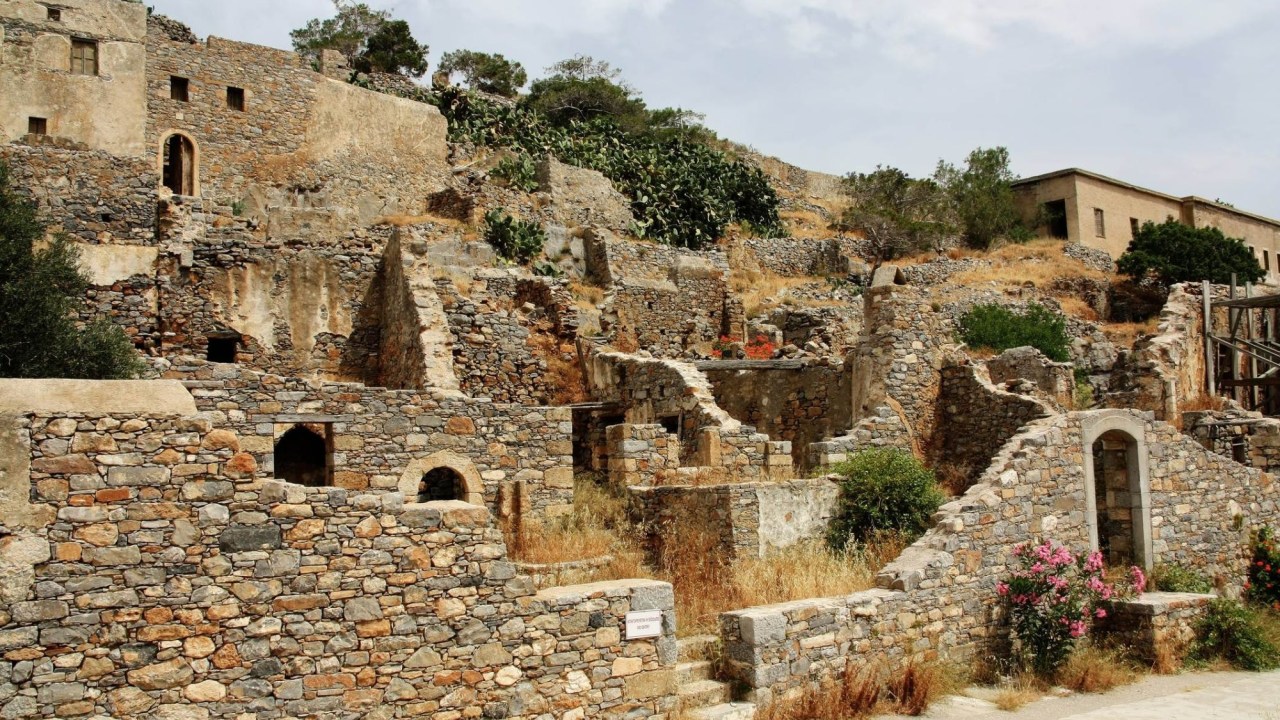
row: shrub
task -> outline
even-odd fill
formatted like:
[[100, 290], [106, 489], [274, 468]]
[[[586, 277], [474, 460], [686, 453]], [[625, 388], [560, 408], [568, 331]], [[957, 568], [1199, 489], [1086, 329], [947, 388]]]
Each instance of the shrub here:
[[1213, 227], [1193, 228], [1170, 217], [1158, 225], [1149, 221], [1143, 224], [1117, 263], [1118, 271], [1140, 282], [1152, 274], [1164, 286], [1182, 282], [1207, 280], [1220, 284], [1230, 283], [1233, 273], [1242, 282], [1259, 282], [1265, 274], [1258, 261], [1241, 238], [1228, 238], [1218, 229]]
[[486, 226], [485, 239], [503, 259], [525, 265], [540, 253], [546, 238], [544, 231], [537, 223], [512, 218], [502, 207], [487, 211], [485, 218]]
[[[1096, 551], [1086, 555], [1077, 555], [1068, 548], [1046, 540], [1035, 544], [1025, 543], [1014, 548], [1014, 568], [1008, 581], [997, 583], [997, 592], [1009, 605], [1013, 633], [1018, 642], [1018, 653], [1023, 664], [1043, 677], [1051, 677], [1072, 654], [1078, 639], [1086, 635], [1093, 620], [1106, 615], [1099, 603], [1129, 593], [1105, 581], [1103, 575], [1104, 565], [1101, 553]], [[1136, 566], [1133, 571], [1133, 588], [1140, 593], [1146, 580]]]
[[1016, 347], [1029, 346], [1036, 348], [1052, 360], [1063, 362], [1069, 360], [1069, 339], [1066, 332], [1064, 318], [1039, 304], [1031, 303], [1021, 314], [999, 304], [986, 304], [974, 305], [960, 320], [960, 336], [963, 342], [974, 348], [989, 348], [997, 352]]
[[1262, 528], [1255, 534], [1253, 542], [1253, 552], [1248, 572], [1248, 579], [1245, 586], [1246, 596], [1249, 600], [1267, 607], [1280, 610], [1280, 551], [1277, 547], [1276, 541], [1270, 528]]
[[901, 532], [912, 538], [919, 536], [929, 527], [931, 517], [943, 500], [933, 473], [909, 452], [893, 448], [874, 448], [861, 451], [833, 468], [833, 472], [841, 476], [839, 501], [828, 531], [828, 542], [835, 550], [844, 550], [853, 540], [865, 542], [884, 532]]
[[511, 187], [527, 192], [533, 192], [539, 189], [539, 183], [537, 177], [537, 167], [533, 158], [526, 154], [520, 154], [504, 158], [490, 171], [490, 176], [505, 179]]
[[1236, 601], [1224, 598], [1212, 600], [1208, 613], [1196, 626], [1197, 640], [1192, 649], [1191, 658], [1198, 661], [1221, 659], [1242, 670], [1259, 671], [1280, 667], [1280, 651], [1266, 636], [1257, 613]]
[[1213, 590], [1212, 583], [1202, 574], [1196, 571], [1177, 564], [1157, 564], [1153, 570], [1151, 577], [1152, 589], [1168, 592], [1209, 593]]
[[75, 323], [75, 312], [82, 306], [88, 279], [79, 268], [79, 254], [75, 244], [60, 234], [41, 247], [46, 230], [33, 204], [10, 190], [8, 168], [0, 162], [0, 377], [42, 378], [49, 377], [104, 379], [135, 377], [144, 367], [127, 335], [108, 320], [97, 318], [81, 330]]

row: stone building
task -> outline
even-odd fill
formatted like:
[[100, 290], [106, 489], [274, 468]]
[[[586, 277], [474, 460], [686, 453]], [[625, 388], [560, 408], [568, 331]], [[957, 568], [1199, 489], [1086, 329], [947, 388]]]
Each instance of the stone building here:
[[1194, 227], [1216, 227], [1229, 237], [1243, 238], [1272, 280], [1280, 277], [1280, 221], [1239, 210], [1228, 205], [1196, 196], [1177, 197], [1078, 168], [1070, 168], [1019, 180], [1013, 184], [1024, 211], [1030, 214], [1040, 207], [1045, 210], [1049, 222], [1041, 228], [1043, 234], [1107, 251], [1114, 259], [1123, 254], [1137, 229], [1146, 221], [1159, 223], [1170, 217]]

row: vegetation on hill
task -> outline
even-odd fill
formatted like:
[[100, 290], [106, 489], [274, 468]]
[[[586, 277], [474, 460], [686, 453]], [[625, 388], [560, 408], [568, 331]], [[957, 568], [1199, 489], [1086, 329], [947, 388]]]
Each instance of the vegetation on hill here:
[[1117, 263], [1118, 270], [1138, 281], [1153, 277], [1161, 284], [1167, 286], [1178, 283], [1206, 280], [1221, 284], [1230, 283], [1233, 273], [1239, 282], [1257, 282], [1266, 275], [1253, 254], [1241, 238], [1229, 238], [1215, 227], [1193, 228], [1170, 217], [1160, 224], [1145, 221]]
[[56, 236], [45, 245], [46, 226], [39, 218], [34, 204], [16, 194], [10, 187], [8, 167], [0, 163], [0, 377], [42, 378], [49, 377], [97, 379], [130, 378], [141, 372], [142, 364], [129, 340], [121, 329], [101, 317], [80, 330], [75, 321], [75, 310], [82, 302], [89, 280], [78, 267], [78, 249], [66, 236]]
[[354, 69], [360, 72], [380, 72], [401, 74], [411, 77], [419, 77], [426, 73], [428, 46], [416, 41], [407, 22], [390, 18], [390, 13], [384, 10], [374, 10], [365, 3], [348, 0], [333, 0], [336, 13], [334, 17], [310, 20], [304, 27], [291, 31], [290, 35], [295, 51], [314, 60], [324, 50], [335, 50], [346, 56]]
[[1022, 313], [998, 304], [975, 305], [960, 320], [960, 337], [968, 346], [976, 348], [987, 348], [999, 352], [1015, 347], [1030, 346], [1039, 350], [1046, 356], [1055, 361], [1065, 362], [1070, 359], [1070, 340], [1065, 329], [1065, 318], [1036, 303], [1030, 303]]
[[895, 448], [871, 448], [852, 455], [848, 460], [833, 467], [832, 471], [840, 477], [840, 497], [828, 531], [828, 543], [834, 550], [842, 550], [854, 543], [865, 543], [885, 533], [901, 533], [910, 542], [930, 527], [930, 519], [944, 500], [933, 473], [910, 452]]
[[509, 98], [515, 97], [528, 80], [527, 74], [521, 63], [507, 60], [503, 55], [466, 50], [458, 50], [442, 55], [439, 71], [450, 75], [458, 73], [469, 88], [482, 92]]
[[965, 243], [972, 248], [987, 249], [997, 240], [1006, 239], [1016, 242], [1024, 242], [1034, 236], [1031, 228], [1026, 227], [1022, 216], [1016, 205], [1012, 183], [1018, 179], [1009, 167], [1010, 159], [1008, 150], [1003, 147], [990, 148], [978, 148], [970, 152], [963, 169], [940, 160], [933, 178], [945, 191], [954, 206]]

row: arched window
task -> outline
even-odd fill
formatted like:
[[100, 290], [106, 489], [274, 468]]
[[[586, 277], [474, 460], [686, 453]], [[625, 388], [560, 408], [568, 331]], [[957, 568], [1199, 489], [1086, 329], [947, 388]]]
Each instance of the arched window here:
[[274, 471], [276, 477], [296, 484], [310, 486], [325, 486], [330, 484], [330, 474], [328, 444], [325, 437], [306, 425], [295, 426], [283, 434], [275, 444], [274, 453]]
[[197, 163], [195, 146], [191, 139], [184, 135], [175, 133], [164, 141], [162, 149], [162, 181], [165, 187], [177, 195], [191, 196], [196, 194]]
[[444, 500], [463, 500], [466, 492], [464, 481], [460, 474], [448, 467], [439, 467], [426, 472], [422, 477], [419, 487], [418, 502], [424, 502]]

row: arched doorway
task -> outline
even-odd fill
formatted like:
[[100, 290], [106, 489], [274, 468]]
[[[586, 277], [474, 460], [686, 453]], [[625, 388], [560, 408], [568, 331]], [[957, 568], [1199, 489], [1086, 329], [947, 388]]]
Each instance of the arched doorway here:
[[293, 427], [283, 434], [276, 443], [274, 449], [274, 469], [275, 477], [300, 485], [316, 487], [330, 485], [330, 474], [328, 445], [325, 437], [306, 425], [300, 424]]
[[447, 500], [463, 500], [466, 494], [464, 478], [450, 467], [438, 467], [423, 474], [420, 484], [417, 498], [418, 502], [425, 502]]
[[162, 143], [162, 184], [176, 195], [192, 196], [197, 194], [197, 155], [194, 143], [189, 137], [175, 132]]
[[1151, 569], [1153, 561], [1147, 448], [1145, 442], [1145, 422], [1127, 411], [1096, 411], [1083, 421], [1084, 479], [1086, 503], [1086, 516], [1092, 548], [1102, 552], [1105, 562], [1110, 565], [1137, 565]]

